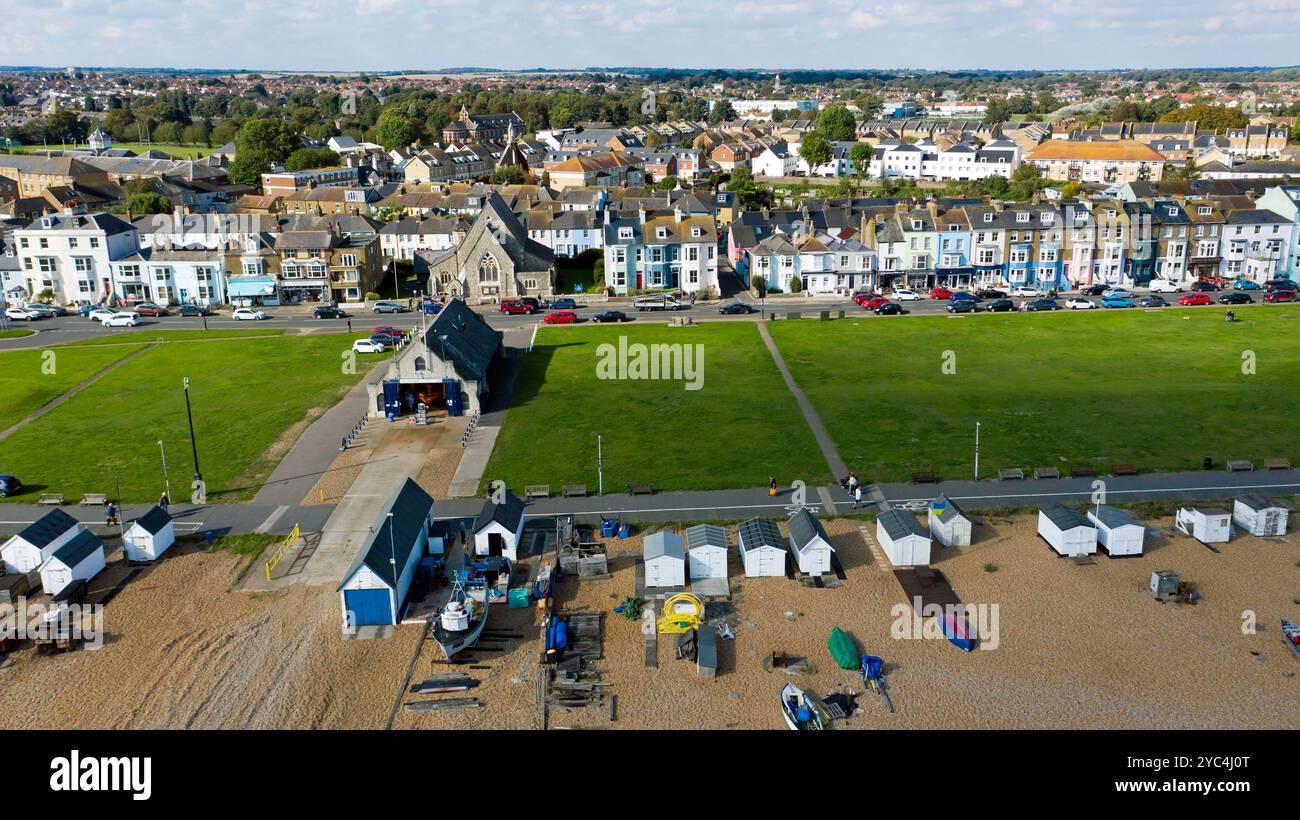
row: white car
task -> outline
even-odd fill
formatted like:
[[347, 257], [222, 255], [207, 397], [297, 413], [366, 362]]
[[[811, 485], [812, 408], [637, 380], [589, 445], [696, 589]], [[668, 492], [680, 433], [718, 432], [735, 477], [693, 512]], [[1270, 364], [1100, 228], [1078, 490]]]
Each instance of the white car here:
[[90, 320], [102, 322], [118, 313], [116, 310], [109, 308], [99, 308], [89, 312], [87, 316]]
[[1159, 278], [1151, 279], [1149, 286], [1149, 291], [1153, 293], [1176, 293], [1184, 290], [1178, 285], [1170, 280]]
[[1065, 307], [1072, 310], [1081, 309], [1092, 309], [1097, 307], [1096, 304], [1084, 298], [1078, 297], [1074, 297], [1065, 301]]
[[1105, 298], [1134, 298], [1135, 294], [1126, 288], [1120, 287], [1113, 287], [1107, 289], [1103, 295]]
[[41, 318], [43, 314], [39, 311], [24, 307], [12, 307], [5, 310], [5, 316], [9, 319], [13, 320], [30, 321]]
[[387, 347], [381, 342], [368, 339], [359, 339], [354, 341], [352, 351], [356, 353], [384, 353]]
[[923, 299], [923, 296], [910, 289], [896, 289], [892, 295], [893, 299], [897, 301], [919, 301]]
[[103, 325], [107, 327], [131, 327], [139, 325], [141, 323], [138, 313], [129, 312], [118, 312], [102, 321]]
[[249, 308], [236, 308], [231, 315], [236, 320], [263, 320], [267, 318], [267, 314], [262, 311]]
[[1038, 288], [1030, 286], [1018, 286], [1013, 288], [1010, 295], [1013, 297], [1024, 298], [1033, 298], [1046, 296], [1045, 292]]

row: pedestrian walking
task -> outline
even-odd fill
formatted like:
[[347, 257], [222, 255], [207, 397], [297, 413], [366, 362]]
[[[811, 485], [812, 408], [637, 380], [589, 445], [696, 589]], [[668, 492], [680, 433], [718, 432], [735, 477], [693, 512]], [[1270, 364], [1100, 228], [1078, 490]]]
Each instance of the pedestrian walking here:
[[775, 497], [777, 494], [777, 481], [775, 476], [771, 476], [769, 480], [769, 495]]
[[161, 508], [162, 507], [165, 511], [169, 505], [169, 500], [168, 495], [165, 490], [161, 495], [158, 504]]
[[117, 524], [117, 507], [111, 500], [107, 505], [105, 511], [106, 521], [106, 525], [113, 525]]
[[352, 325], [350, 317], [347, 321], [347, 329], [350, 334], [352, 331]]
[[854, 500], [852, 508], [857, 509], [861, 506], [862, 498], [862, 488], [860, 483], [853, 488], [853, 496]]

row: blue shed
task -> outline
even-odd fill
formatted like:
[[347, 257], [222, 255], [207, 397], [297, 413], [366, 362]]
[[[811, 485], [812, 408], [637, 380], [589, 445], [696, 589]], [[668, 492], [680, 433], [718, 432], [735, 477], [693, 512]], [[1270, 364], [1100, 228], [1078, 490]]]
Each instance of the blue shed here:
[[426, 550], [429, 527], [433, 517], [433, 499], [409, 477], [391, 499], [375, 523], [355, 562], [346, 574], [339, 588], [345, 625], [392, 625], [399, 622], [402, 608], [419, 563]]

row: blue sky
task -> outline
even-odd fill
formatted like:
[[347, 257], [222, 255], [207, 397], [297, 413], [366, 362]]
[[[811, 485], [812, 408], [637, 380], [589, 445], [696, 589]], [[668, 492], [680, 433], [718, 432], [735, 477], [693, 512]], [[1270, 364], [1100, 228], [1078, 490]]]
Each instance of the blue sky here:
[[330, 0], [51, 0], [45, 3], [6, 4], [0, 64], [160, 66], [223, 68], [377, 70], [467, 66], [572, 68], [623, 65], [677, 67], [1011, 69], [1289, 65], [1300, 63], [1300, 0], [941, 0], [886, 2], [847, 0]]

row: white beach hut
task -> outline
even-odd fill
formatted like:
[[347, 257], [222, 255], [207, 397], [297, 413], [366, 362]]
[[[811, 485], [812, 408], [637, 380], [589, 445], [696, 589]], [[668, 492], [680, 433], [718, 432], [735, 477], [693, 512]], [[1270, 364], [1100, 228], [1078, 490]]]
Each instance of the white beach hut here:
[[684, 586], [686, 582], [686, 553], [685, 540], [678, 534], [666, 531], [658, 531], [646, 536], [643, 543], [643, 557], [646, 587], [677, 587]]
[[928, 525], [931, 536], [945, 546], [952, 547], [971, 545], [972, 523], [964, 514], [956, 503], [942, 494], [929, 502]]
[[507, 490], [503, 503], [496, 503], [490, 500], [484, 504], [476, 520], [474, 534], [474, 555], [479, 556], [502, 555], [513, 561], [518, 559], [518, 548], [525, 524], [524, 513], [524, 502], [512, 493]]
[[1233, 523], [1245, 531], [1256, 536], [1277, 536], [1286, 534], [1289, 510], [1276, 501], [1257, 494], [1249, 494], [1235, 499], [1232, 517]]
[[689, 576], [692, 581], [715, 578], [727, 579], [728, 573], [728, 557], [729, 547], [725, 529], [717, 525], [699, 524], [686, 529], [686, 545]]
[[50, 596], [56, 595], [76, 580], [90, 580], [106, 567], [106, 559], [103, 542], [89, 530], [83, 530], [74, 537], [56, 550], [40, 569], [43, 590]]
[[73, 539], [81, 530], [80, 524], [67, 513], [56, 509], [26, 527], [0, 547], [0, 558], [7, 573], [20, 574], [38, 570], [52, 555], [55, 551]]
[[170, 514], [160, 505], [155, 505], [148, 513], [132, 522], [123, 535], [123, 544], [125, 553], [129, 561], [155, 561], [175, 542], [174, 526]]
[[877, 516], [876, 529], [876, 539], [893, 565], [898, 566], [923, 566], [930, 564], [931, 540], [929, 533], [922, 527], [913, 513], [899, 509], [891, 509]]
[[755, 518], [741, 524], [739, 528], [739, 549], [747, 577], [762, 577], [785, 576], [787, 549], [779, 528], [775, 523], [767, 519]]
[[1038, 533], [1058, 555], [1065, 556], [1092, 555], [1097, 552], [1097, 530], [1084, 515], [1075, 510], [1059, 505], [1050, 505], [1039, 510]]
[[1145, 527], [1127, 511], [1116, 507], [1101, 505], [1088, 511], [1087, 518], [1095, 526], [1097, 544], [1111, 557], [1140, 556], [1143, 552]]
[[789, 535], [788, 542], [790, 550], [801, 573], [811, 575], [821, 575], [831, 572], [834, 549], [821, 523], [805, 508], [801, 508], [792, 515], [788, 523]]
[[1176, 513], [1175, 526], [1178, 530], [1206, 544], [1229, 542], [1231, 537], [1232, 516], [1226, 509], [1212, 507], [1202, 508], [1180, 508]]

